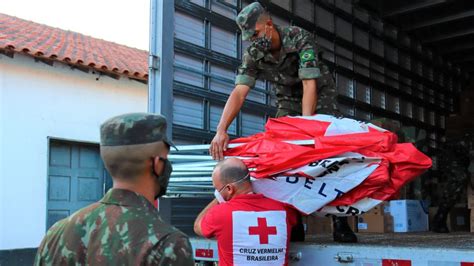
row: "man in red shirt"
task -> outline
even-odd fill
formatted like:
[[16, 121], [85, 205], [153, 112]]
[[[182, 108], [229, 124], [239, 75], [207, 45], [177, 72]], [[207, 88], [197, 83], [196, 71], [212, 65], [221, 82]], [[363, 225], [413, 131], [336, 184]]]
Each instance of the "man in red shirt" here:
[[291, 234], [291, 229], [296, 223], [296, 211], [289, 206], [274, 200], [265, 197], [261, 194], [255, 194], [253, 191], [248, 169], [242, 161], [235, 158], [231, 158], [218, 163], [213, 172], [212, 177], [213, 185], [216, 189], [215, 193], [216, 197], [198, 216], [194, 224], [194, 231], [199, 235], [209, 238], [216, 238], [218, 243], [219, 265], [287, 265], [289, 251], [288, 247]]

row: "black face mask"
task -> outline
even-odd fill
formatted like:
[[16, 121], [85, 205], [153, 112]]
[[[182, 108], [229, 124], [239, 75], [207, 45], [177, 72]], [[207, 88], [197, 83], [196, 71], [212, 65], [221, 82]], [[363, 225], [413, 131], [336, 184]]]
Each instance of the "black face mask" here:
[[[252, 43], [253, 46], [257, 49], [263, 52], [269, 52], [271, 48], [271, 44], [272, 44], [271, 40], [273, 32], [272, 30], [272, 34], [268, 38], [265, 34], [261, 37], [257, 37]], [[265, 26], [265, 31], [266, 33], [267, 27], [267, 26]]]
[[170, 177], [172, 170], [172, 166], [169, 160], [161, 157], [159, 157], [160, 160], [164, 162], [164, 167], [162, 175], [158, 175], [155, 171], [154, 159], [152, 159], [152, 172], [155, 176], [160, 187], [160, 191], [155, 195], [155, 199], [156, 199], [166, 194], [167, 189]]

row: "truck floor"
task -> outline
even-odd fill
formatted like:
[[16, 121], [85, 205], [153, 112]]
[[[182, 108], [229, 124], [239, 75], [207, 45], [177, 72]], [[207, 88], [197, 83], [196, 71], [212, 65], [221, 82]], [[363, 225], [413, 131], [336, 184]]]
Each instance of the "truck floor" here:
[[[443, 234], [428, 232], [423, 232], [419, 233], [379, 233], [356, 233], [358, 239], [358, 243], [352, 244], [344, 244], [347, 245], [362, 245], [371, 246], [404, 247], [431, 248], [460, 249], [474, 250], [474, 233], [464, 232], [455, 232], [447, 234]], [[310, 236], [306, 236], [305, 244], [329, 245], [342, 244], [333, 241], [332, 234], [320, 234], [322, 235]]]

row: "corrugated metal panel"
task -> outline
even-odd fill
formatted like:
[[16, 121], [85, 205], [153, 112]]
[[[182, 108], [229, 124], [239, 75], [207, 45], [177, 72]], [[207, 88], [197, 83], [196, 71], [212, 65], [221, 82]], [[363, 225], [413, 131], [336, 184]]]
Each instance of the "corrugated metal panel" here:
[[352, 58], [353, 54], [352, 51], [350, 51], [340, 46], [336, 46], [336, 52], [337, 56], [336, 63], [339, 65], [351, 70], [353, 69], [353, 62]]
[[385, 55], [386, 59], [393, 63], [398, 64], [398, 50], [394, 47], [390, 45], [386, 45], [385, 48]]
[[371, 71], [371, 75], [372, 79], [374, 79], [378, 81], [383, 83], [385, 81], [384, 72], [384, 67], [380, 65], [373, 62], [371, 62], [371, 69], [374, 71]]
[[171, 224], [176, 227], [182, 231], [187, 235], [194, 236], [195, 234], [193, 229], [194, 221], [199, 213], [213, 198], [207, 197], [196, 197], [190, 198], [184, 197], [186, 198], [179, 198], [165, 199], [167, 200], [171, 200]]
[[370, 38], [371, 42], [371, 48], [373, 52], [381, 57], [384, 57], [384, 44], [382, 40], [376, 37], [371, 36], [373, 37]]
[[266, 94], [264, 91], [266, 90], [265, 85], [266, 84], [265, 81], [259, 80], [257, 80], [256, 83], [255, 88], [250, 91], [247, 97], [248, 100], [257, 102], [261, 103], [265, 103], [266, 101]]
[[179, 125], [196, 128], [203, 128], [204, 124], [203, 117], [204, 119], [204, 107], [202, 101], [183, 97], [174, 95], [173, 112], [173, 123]]
[[215, 51], [229, 56], [236, 57], [237, 55], [237, 44], [236, 33], [229, 32], [213, 25], [211, 28], [211, 49]]
[[262, 115], [247, 113], [242, 113], [242, 135], [244, 136], [248, 136], [257, 133], [264, 131], [265, 117]]
[[339, 94], [352, 98], [354, 98], [354, 92], [353, 83], [352, 79], [346, 77], [340, 74], [337, 74], [337, 87]]
[[290, 10], [290, 1], [286, 0], [272, 0], [272, 4], [273, 3], [287, 10]]
[[191, 3], [194, 3], [203, 7], [205, 6], [205, 0], [190, 0]]
[[310, 22], [314, 23], [314, 5], [312, 0], [299, 0], [294, 2], [294, 7], [295, 11], [294, 13], [298, 16], [305, 19]]
[[357, 81], [356, 88], [356, 99], [358, 100], [366, 103], [370, 103], [370, 88], [368, 85], [358, 82]]
[[351, 1], [343, 0], [337, 0], [339, 1], [335, 1], [336, 7], [337, 7], [342, 10], [343, 10], [347, 13], [352, 14], [352, 5]]
[[340, 37], [347, 40], [352, 42], [352, 25], [347, 21], [338, 17], [336, 17], [336, 34]]
[[232, 91], [234, 87], [234, 83], [235, 73], [233, 70], [222, 67], [215, 65], [211, 65], [210, 70], [212, 76], [210, 79], [210, 90], [215, 91], [229, 95], [231, 91]]
[[[217, 126], [220, 120], [221, 114], [222, 116], [223, 106], [214, 105], [210, 105], [210, 130], [215, 132], [217, 128]], [[237, 133], [237, 126], [236, 119], [234, 119], [230, 125], [227, 132], [230, 134], [232, 134], [236, 135]]]
[[177, 11], [175, 14], [175, 37], [179, 39], [183, 40], [196, 45], [203, 46], [205, 45], [205, 30], [203, 21], [192, 17], [186, 14], [181, 13]]
[[387, 97], [387, 108], [388, 110], [396, 113], [400, 113], [400, 100], [398, 97], [388, 94]]
[[398, 80], [399, 76], [398, 73], [395, 72], [388, 69], [385, 69], [386, 75], [386, 83], [390, 86], [394, 88], [399, 88], [399, 84]]
[[385, 109], [386, 108], [385, 97], [385, 92], [378, 89], [373, 88], [372, 91], [372, 98], [371, 96], [372, 105]]
[[[211, 10], [222, 15], [231, 19], [235, 19], [237, 13], [236, 9], [233, 8], [220, 3], [215, 1], [212, 2]], [[224, 2], [235, 7], [236, 7], [237, 3], [237, 0], [221, 0], [221, 2]]]
[[354, 61], [358, 63], [356, 64], [354, 64], [354, 69], [356, 73], [359, 73], [367, 77], [371, 76], [370, 75], [370, 71], [369, 69], [370, 63], [369, 59], [366, 58], [356, 54], [354, 57]]
[[371, 113], [363, 110], [357, 109], [356, 108], [355, 117], [355, 118], [363, 121], [370, 121], [372, 117]]
[[177, 53], [175, 53], [175, 62], [176, 66], [174, 72], [174, 80], [185, 83], [195, 86], [200, 87], [204, 87], [204, 76], [202, 75], [203, 69], [203, 65], [202, 61], [188, 56]]
[[272, 20], [276, 25], [281, 26], [289, 26], [290, 24], [289, 20], [286, 18], [282, 18], [278, 16], [273, 15], [272, 18]]
[[367, 50], [369, 50], [369, 34], [361, 29], [357, 27], [354, 27], [354, 43], [359, 46]]
[[350, 106], [343, 104], [339, 104], [339, 106], [338, 106], [341, 112], [344, 116], [353, 117], [355, 114], [354, 108], [351, 106]]
[[329, 31], [330, 32], [334, 32], [334, 15], [330, 12], [323, 8], [317, 5], [316, 6], [316, 24], [321, 27]]
[[366, 23], [370, 22], [369, 21], [369, 14], [364, 10], [359, 8], [355, 8], [353, 9], [354, 15], [355, 17]]

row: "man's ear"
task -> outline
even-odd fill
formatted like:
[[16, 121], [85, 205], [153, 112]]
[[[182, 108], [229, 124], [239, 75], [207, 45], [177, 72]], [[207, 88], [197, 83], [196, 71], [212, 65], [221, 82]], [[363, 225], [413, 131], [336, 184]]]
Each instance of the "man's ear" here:
[[266, 22], [266, 25], [271, 27], [272, 25], [273, 27], [273, 23], [271, 18], [268, 18]]
[[164, 162], [160, 160], [159, 156], [157, 156], [153, 158], [154, 162], [154, 168], [155, 174], [161, 175], [161, 174], [163, 171], [164, 166]]

